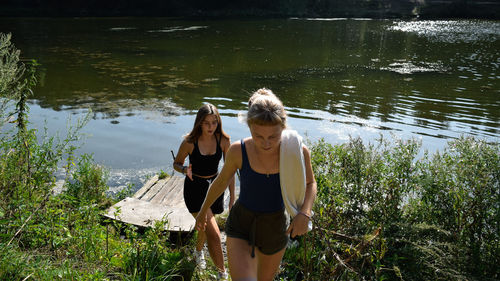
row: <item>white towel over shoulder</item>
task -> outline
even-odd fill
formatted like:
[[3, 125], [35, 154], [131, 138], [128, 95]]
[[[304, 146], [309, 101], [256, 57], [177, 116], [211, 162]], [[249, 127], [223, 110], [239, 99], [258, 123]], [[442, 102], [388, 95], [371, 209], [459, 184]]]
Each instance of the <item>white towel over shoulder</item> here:
[[[287, 212], [292, 218], [296, 216], [301, 209], [303, 203], [305, 198], [306, 184], [306, 177], [302, 138], [295, 130], [286, 129], [282, 133], [280, 151], [280, 182], [283, 200]], [[310, 220], [308, 227], [309, 231], [312, 230], [312, 223]]]

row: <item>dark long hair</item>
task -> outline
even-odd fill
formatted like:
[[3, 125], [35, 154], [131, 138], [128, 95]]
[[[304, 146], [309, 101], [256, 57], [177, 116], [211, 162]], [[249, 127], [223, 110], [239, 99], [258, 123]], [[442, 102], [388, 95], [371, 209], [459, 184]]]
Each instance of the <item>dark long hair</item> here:
[[193, 128], [191, 132], [185, 136], [185, 140], [190, 143], [193, 143], [198, 140], [202, 133], [202, 129], [201, 126], [206, 116], [211, 115], [215, 115], [218, 123], [217, 127], [214, 133], [215, 134], [228, 139], [230, 138], [228, 134], [223, 131], [222, 127], [222, 123], [220, 115], [216, 107], [209, 103], [207, 103], [200, 107], [197, 113]]

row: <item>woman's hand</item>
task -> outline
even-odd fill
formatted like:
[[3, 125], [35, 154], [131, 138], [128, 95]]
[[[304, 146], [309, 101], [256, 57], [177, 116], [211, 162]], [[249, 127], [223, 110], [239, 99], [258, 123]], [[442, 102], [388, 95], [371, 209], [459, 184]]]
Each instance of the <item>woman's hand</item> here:
[[310, 218], [305, 215], [301, 213], [298, 213], [293, 219], [288, 228], [286, 232], [288, 234], [293, 238], [296, 236], [298, 236], [306, 234], [308, 230], [308, 225]]
[[200, 211], [197, 216], [196, 218], [195, 229], [199, 231], [204, 231], [206, 226], [207, 217], [206, 212], [202, 212]]

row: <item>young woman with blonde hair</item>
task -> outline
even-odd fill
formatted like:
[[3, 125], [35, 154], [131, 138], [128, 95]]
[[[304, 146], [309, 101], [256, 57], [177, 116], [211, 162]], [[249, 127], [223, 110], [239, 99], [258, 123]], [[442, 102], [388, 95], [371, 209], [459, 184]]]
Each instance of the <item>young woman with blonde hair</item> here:
[[[196, 219], [196, 228], [201, 231], [207, 227], [206, 213], [210, 212], [209, 207], [223, 191], [233, 177], [236, 170], [240, 170], [240, 195], [230, 212], [226, 225], [228, 262], [231, 278], [236, 281], [265, 280], [273, 280], [280, 264], [288, 242], [288, 234], [292, 237], [305, 234], [309, 229], [313, 203], [316, 196], [316, 185], [310, 160], [310, 153], [307, 147], [301, 144], [297, 150], [301, 160], [304, 173], [303, 195], [299, 204], [295, 210], [288, 208], [289, 197], [283, 189], [284, 177], [290, 173], [284, 170], [280, 170], [284, 163], [280, 163], [280, 158], [283, 154], [282, 136], [286, 127], [286, 113], [282, 103], [269, 89], [260, 89], [251, 96], [248, 103], [247, 123], [252, 136], [231, 144], [227, 153], [224, 166], [218, 176], [211, 185], [205, 200]], [[287, 212], [293, 217], [288, 227], [285, 211], [285, 204]]]

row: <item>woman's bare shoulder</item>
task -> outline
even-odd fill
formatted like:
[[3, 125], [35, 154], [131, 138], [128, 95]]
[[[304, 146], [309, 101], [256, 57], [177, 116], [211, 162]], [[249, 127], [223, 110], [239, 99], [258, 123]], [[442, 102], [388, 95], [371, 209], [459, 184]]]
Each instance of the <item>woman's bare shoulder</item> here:
[[243, 138], [241, 141], [246, 145], [250, 142], [252, 141], [252, 137], [245, 137], [247, 138]]
[[236, 159], [242, 158], [241, 157], [241, 152], [242, 150], [241, 145], [241, 141], [239, 140], [237, 141], [232, 142], [228, 150], [228, 153], [229, 157], [233, 157]]
[[241, 141], [239, 140], [237, 141], [235, 141], [230, 144], [229, 149], [230, 151], [235, 152], [241, 151]]
[[222, 135], [220, 143], [222, 147], [229, 147], [231, 143], [231, 142], [230, 138], [223, 135]]
[[180, 150], [184, 150], [190, 153], [194, 148], [194, 143], [190, 142], [186, 139], [184, 138], [182, 142], [181, 141]]
[[230, 166], [231, 166], [235, 169], [239, 169], [241, 167], [242, 157], [241, 149], [241, 145], [240, 141], [236, 141], [232, 143], [231, 143], [226, 154], [225, 163]]
[[181, 145], [194, 146], [194, 143], [190, 141], [185, 138], [183, 138]]

